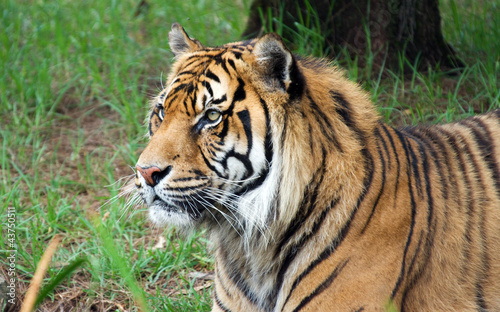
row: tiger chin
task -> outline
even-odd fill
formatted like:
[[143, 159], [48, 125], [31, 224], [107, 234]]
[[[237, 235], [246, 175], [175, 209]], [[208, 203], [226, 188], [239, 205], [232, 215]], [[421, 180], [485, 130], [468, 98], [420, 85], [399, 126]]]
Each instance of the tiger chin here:
[[390, 301], [399, 311], [500, 311], [500, 110], [451, 124], [395, 129], [383, 123], [366, 93], [345, 77], [342, 71], [320, 59], [298, 57], [289, 51], [279, 36], [271, 33], [254, 40], [226, 44], [219, 47], [205, 47], [197, 40], [191, 39], [180, 25], [174, 24], [169, 35], [170, 46], [176, 58], [164, 90], [153, 100], [149, 117], [150, 141], [137, 162], [136, 187], [149, 209], [150, 220], [157, 225], [172, 225], [185, 230], [206, 228], [215, 244], [215, 284], [213, 290], [213, 311], [383, 311]]

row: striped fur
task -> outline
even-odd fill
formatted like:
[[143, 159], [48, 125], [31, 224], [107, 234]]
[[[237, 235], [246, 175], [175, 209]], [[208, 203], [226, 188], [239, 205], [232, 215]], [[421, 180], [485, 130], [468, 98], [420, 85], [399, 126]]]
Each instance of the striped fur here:
[[174, 25], [169, 36], [171, 47], [176, 57], [167, 88], [155, 99], [150, 114], [150, 142], [139, 158], [136, 186], [149, 208], [151, 220], [159, 225], [176, 225], [179, 229], [207, 228], [215, 244], [216, 270], [213, 311], [382, 311], [390, 301], [401, 311], [500, 311], [500, 110], [452, 124], [395, 129], [381, 122], [372, 103], [360, 88], [346, 79], [341, 71], [318, 59], [293, 57], [278, 36], [270, 34], [256, 40], [209, 48], [190, 38], [179, 25]]

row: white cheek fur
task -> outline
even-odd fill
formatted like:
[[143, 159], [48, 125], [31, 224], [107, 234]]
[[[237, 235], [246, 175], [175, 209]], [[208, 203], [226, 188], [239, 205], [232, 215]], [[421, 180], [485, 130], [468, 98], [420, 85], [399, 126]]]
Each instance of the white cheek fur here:
[[170, 211], [166, 210], [160, 206], [154, 205], [149, 207], [149, 217], [152, 223], [159, 226], [175, 226], [181, 228], [188, 227], [188, 228], [193, 226], [193, 221], [187, 213], [181, 213], [177, 211]]

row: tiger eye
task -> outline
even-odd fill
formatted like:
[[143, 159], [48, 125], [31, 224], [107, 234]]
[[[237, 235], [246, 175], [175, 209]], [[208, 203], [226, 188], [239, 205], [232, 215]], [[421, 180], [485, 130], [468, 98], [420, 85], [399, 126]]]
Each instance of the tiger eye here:
[[207, 112], [207, 118], [212, 121], [215, 121], [220, 117], [221, 113], [215, 110], [209, 110], [211, 111]]

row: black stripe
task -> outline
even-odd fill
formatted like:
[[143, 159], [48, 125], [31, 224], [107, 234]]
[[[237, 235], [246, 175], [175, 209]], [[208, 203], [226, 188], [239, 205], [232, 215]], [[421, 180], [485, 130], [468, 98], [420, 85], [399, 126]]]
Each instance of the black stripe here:
[[192, 64], [197, 61], [200, 61], [206, 58], [206, 57], [201, 56], [197, 54], [189, 56], [187, 59], [186, 58], [184, 65], [183, 63], [183, 68], [189, 67]]
[[246, 179], [252, 176], [254, 172], [253, 167], [250, 161], [246, 155], [241, 154], [237, 152], [233, 149], [229, 150], [226, 154], [223, 158], [223, 159], [219, 161], [226, 171], [228, 168], [227, 162], [230, 157], [235, 158], [238, 160], [245, 166], [246, 172], [243, 178], [244, 179]]
[[266, 127], [265, 146], [265, 155], [268, 166], [272, 165], [273, 155], [272, 133], [271, 121], [267, 104], [262, 98], [260, 98], [260, 102], [264, 111], [266, 123]]
[[[427, 197], [428, 215], [427, 221], [428, 233], [428, 237], [425, 244], [433, 244], [434, 235], [434, 231], [431, 227], [434, 215], [434, 203], [431, 184], [429, 174], [431, 171], [429, 165], [427, 150], [429, 149], [429, 146], [423, 145], [425, 144], [421, 141], [417, 139], [415, 141], [418, 143], [422, 160], [422, 173], [424, 177], [425, 187], [425, 193]], [[430, 246], [428, 246], [428, 247], [430, 251]]]
[[[425, 184], [425, 188], [427, 199], [428, 212], [427, 219], [427, 234], [424, 239], [424, 231], [421, 230], [416, 249], [407, 271], [407, 275], [410, 281], [406, 283], [406, 286], [403, 292], [401, 303], [401, 312], [405, 308], [407, 296], [413, 287], [422, 276], [429, 262], [433, 248], [436, 229], [435, 230], [436, 221], [434, 218], [434, 204], [430, 179], [429, 174], [430, 170], [426, 151], [429, 147], [421, 141], [414, 139], [417, 144], [418, 144], [422, 161], [423, 172]], [[412, 275], [418, 257], [424, 260], [418, 267], [417, 271]], [[422, 249], [422, 241], [426, 241]]]
[[210, 69], [207, 69], [204, 73], [204, 74], [206, 77], [215, 81], [218, 83], [220, 83], [220, 80], [218, 76], [213, 73]]
[[[188, 112], [189, 114], [188, 103], [188, 99], [190, 99], [189, 97], [186, 99], [184, 99], [183, 104], [187, 114]], [[191, 107], [194, 113], [196, 113], [196, 103], [195, 101], [191, 101]]]
[[[170, 86], [171, 84], [172, 86], [180, 82], [181, 80], [181, 79], [177, 77], [171, 82]], [[164, 95], [163, 93], [163, 98], [166, 94], [167, 96], [166, 92], [166, 90]]]
[[308, 121], [308, 125], [309, 143], [309, 147], [312, 155], [314, 152], [314, 142], [313, 133], [312, 129], [311, 122], [315, 122], [310, 120], [306, 119]]
[[[361, 229], [361, 234], [364, 234], [366, 229], [371, 221], [383, 192], [385, 186], [386, 176], [386, 166], [384, 157], [381, 149], [380, 148], [380, 144], [377, 144], [377, 149], [379, 156], [379, 157], [381, 164], [381, 169], [382, 176], [381, 185], [378, 193], [369, 216], [362, 230]], [[378, 128], [375, 128], [374, 134], [377, 138], [383, 142], [384, 142], [384, 140], [379, 131]]]
[[[215, 156], [216, 154], [216, 152], [221, 152], [224, 150], [218, 146], [216, 146], [213, 142], [213, 141], [208, 142], [210, 143], [205, 143], [205, 147], [206, 146], [210, 147], [210, 149], [207, 148], [211, 154]], [[221, 145], [223, 144], [219, 144], [217, 145]], [[221, 142], [216, 142], [219, 143]], [[212, 149], [214, 150], [211, 150]]]
[[206, 107], [207, 99], [208, 99], [205, 93], [204, 95], [203, 93], [202, 102], [204, 106], [205, 107]]
[[482, 284], [487, 281], [489, 277], [490, 267], [490, 258], [489, 254], [486, 240], [487, 234], [485, 230], [485, 219], [486, 217], [484, 211], [481, 211], [479, 223], [480, 236], [481, 240], [481, 261], [482, 267], [478, 275], [475, 287], [476, 287], [476, 292], [477, 304], [483, 311], [487, 311], [488, 307], [484, 295], [484, 290]]
[[187, 177], [180, 178], [174, 179], [172, 181], [177, 183], [178, 182], [184, 182], [196, 180], [204, 180], [208, 178], [202, 175], [201, 176]]
[[233, 69], [235, 72], [237, 71], [234, 61], [230, 59], [228, 59], [227, 62]]
[[474, 139], [478, 146], [478, 149], [492, 176], [493, 182], [496, 189], [497, 197], [500, 197], [500, 170], [496, 159], [495, 158], [496, 153], [495, 149], [494, 140], [487, 126], [483, 121], [478, 118], [472, 120], [466, 120], [462, 122], [464, 124], [468, 126], [472, 132]]
[[[207, 54], [209, 55], [196, 54], [187, 58], [185, 62], [182, 66], [182, 68], [187, 68], [191, 66], [195, 68], [201, 67], [202, 65], [207, 66], [213, 59], [213, 55]], [[199, 63], [195, 65], [194, 65], [197, 61]]]
[[219, 99], [215, 99], [211, 101], [213, 102], [210, 102], [214, 105], [217, 105], [226, 101], [227, 99], [226, 95], [225, 94]]
[[[179, 205], [186, 203], [189, 199], [189, 201], [195, 204], [199, 204], [200, 203], [195, 203], [190, 200], [192, 199], [187, 197], [197, 197], [201, 198], [203, 196], [199, 195], [202, 194], [198, 188], [192, 188], [190, 193], [186, 192], [175, 194], [172, 193], [168, 194], [169, 199], [172, 199], [172, 202], [177, 203], [175, 204]], [[181, 189], [171, 188], [168, 189], [168, 191], [181, 191]], [[203, 200], [203, 202], [207, 200], [205, 196]], [[206, 183], [205, 185], [199, 187], [203, 187], [207, 185]]]
[[352, 117], [352, 111], [350, 103], [344, 99], [344, 97], [339, 93], [332, 90], [329, 93], [331, 98], [335, 101], [337, 105], [335, 109], [340, 118], [343, 122], [348, 127], [353, 131], [354, 131], [359, 141], [364, 141], [364, 135], [357, 126], [355, 122]]
[[464, 245], [463, 253], [465, 260], [463, 264], [464, 266], [462, 274], [468, 273], [471, 255], [471, 251], [470, 251], [472, 243], [471, 230], [472, 232], [473, 227], [472, 223], [474, 200], [472, 192], [472, 183], [468, 174], [467, 173], [467, 168], [463, 150], [458, 146], [458, 142], [453, 134], [443, 129], [441, 129], [445, 135], [445, 139], [449, 146], [454, 152], [458, 159], [459, 170], [462, 175], [461, 180], [463, 180], [465, 185], [465, 190], [466, 195], [465, 202], [463, 206], [467, 208], [467, 218], [465, 228], [464, 237], [466, 242]]
[[[155, 115], [158, 116], [158, 115], [154, 108], [151, 112], [149, 126], [148, 124], [149, 135], [152, 136], [153, 136], [152, 125], [152, 119]], [[155, 126], [157, 126], [156, 123]]]
[[224, 177], [223, 173], [221, 173], [214, 167], [216, 166], [211, 165], [207, 158], [205, 156], [201, 148], [199, 148], [200, 152], [205, 163], [209, 168], [210, 170], [214, 172], [220, 177]]
[[[414, 148], [412, 144], [407, 144], [407, 147], [411, 157], [411, 159], [410, 163], [413, 168], [412, 172], [414, 176], [415, 182], [415, 184], [417, 191], [418, 196], [422, 198], [423, 195], [422, 182], [420, 175], [419, 164], [419, 159], [415, 153], [415, 152]], [[416, 140], [411, 134], [411, 129], [402, 129], [402, 132], [404, 132], [406, 136], [406, 140], [408, 141], [410, 139], [417, 141]]]
[[310, 103], [310, 108], [311, 106], [312, 112], [316, 118], [315, 118], [321, 126], [321, 131], [320, 135], [324, 135], [329, 142], [333, 143], [336, 149], [342, 153], [344, 152], [341, 145], [337, 138], [335, 137], [334, 130], [327, 116], [323, 113], [315, 102], [308, 93], [307, 97]]
[[218, 54], [213, 56], [213, 59], [216, 65], [220, 65], [223, 70], [229, 75], [230, 75], [230, 73], [226, 65], [226, 61], [222, 58], [222, 54], [223, 54], [227, 51], [224, 51]]
[[[486, 238], [484, 220], [485, 218], [484, 209], [479, 211], [471, 211], [471, 214], [478, 214], [479, 220], [479, 227], [478, 225], [479, 232], [480, 248], [481, 252], [480, 256], [482, 267], [475, 273], [477, 274], [475, 286], [476, 297], [476, 301], [479, 311], [488, 311], [482, 284], [487, 280], [490, 265], [489, 264], [489, 257], [486, 249]], [[483, 191], [485, 188], [485, 184], [480, 172], [479, 166], [471, 150], [470, 145], [462, 135], [458, 134], [457, 135], [464, 143], [463, 150], [468, 157], [469, 163], [471, 163], [474, 168], [474, 172], [478, 174], [473, 177], [476, 186]], [[478, 205], [479, 210], [484, 206]]]
[[221, 62], [219, 63], [222, 68], [229, 76], [231, 75], [229, 69], [227, 67], [225, 62]]
[[391, 157], [387, 143], [384, 137], [380, 131], [379, 128], [380, 128], [380, 124], [376, 129], [377, 132], [381, 139], [383, 150], [385, 154], [385, 156], [387, 160], [387, 169], [391, 169], [392, 168]]
[[266, 166], [259, 174], [259, 178], [254, 180], [249, 184], [245, 186], [245, 188], [240, 192], [242, 193], [250, 191], [262, 185], [266, 179], [269, 173], [273, 158], [272, 132], [271, 122], [267, 105], [261, 97], [260, 102], [264, 111], [266, 123], [266, 132], [264, 144], [265, 153], [266, 161]]
[[172, 96], [171, 97], [169, 93], [169, 95], [168, 104], [166, 100], [165, 102], [165, 108], [166, 110], [171, 107], [172, 103], [177, 99], [178, 95], [176, 94]]
[[[425, 250], [426, 254], [424, 258], [425, 260], [424, 266], [426, 265], [432, 251], [432, 246], [434, 245], [434, 241], [436, 229], [435, 227], [436, 221], [434, 217], [434, 199], [433, 190], [441, 184], [443, 183], [441, 176], [442, 172], [439, 163], [436, 158], [434, 150], [432, 144], [429, 144], [424, 135], [422, 140], [418, 138], [416, 141], [419, 145], [422, 162], [423, 173], [425, 185], [425, 194], [427, 197], [427, 214], [428, 212], [427, 221], [427, 237], [425, 245]], [[434, 185], [431, 181], [429, 174], [431, 170], [429, 162], [429, 156], [427, 153], [431, 154], [432, 159], [434, 159], [434, 165], [438, 168], [439, 174], [439, 181], [433, 181]]]
[[[213, 91], [209, 82], [204, 81], [203, 84], [204, 86], [207, 90], [210, 95], [210, 97], [214, 98], [213, 97]], [[205, 102], [204, 104], [206, 104]]]
[[[401, 311], [404, 311], [408, 293], [422, 275], [428, 263], [434, 242], [436, 229], [435, 227], [437, 222], [434, 218], [434, 207], [432, 189], [429, 173], [430, 173], [428, 158], [426, 151], [433, 148], [429, 144], [425, 145], [418, 139], [412, 136], [412, 141], [418, 144], [418, 150], [422, 160], [422, 168], [425, 184], [425, 188], [428, 206], [427, 225], [428, 229], [426, 239], [423, 238], [424, 232], [420, 231], [419, 239], [406, 273], [407, 279], [412, 278], [406, 285], [402, 293], [401, 306]], [[413, 229], [415, 224], [415, 202], [411, 182], [411, 174], [418, 170], [418, 166], [410, 166], [408, 163], [407, 169], [413, 168], [413, 171], [407, 171], [408, 175], [409, 187], [412, 209], [412, 221], [403, 257], [403, 262], [400, 275], [391, 297], [393, 299], [405, 274], [405, 266], [409, 244], [411, 243]], [[408, 140], [400, 136], [398, 131], [398, 134], [405, 150], [407, 163], [411, 162], [407, 151], [412, 148], [407, 148], [410, 143]], [[423, 263], [420, 264], [416, 273], [412, 274], [418, 257], [423, 258]], [[438, 159], [434, 156], [434, 162], [438, 164]], [[426, 242], [422, 250], [422, 241]], [[415, 162], [415, 160], [412, 155], [412, 162]], [[414, 131], [419, 129], [410, 129]], [[399, 168], [399, 160], [398, 165]]]
[[227, 312], [231, 312], [231, 310], [224, 306], [222, 302], [220, 300], [217, 294], [217, 292], [215, 289], [214, 294], [214, 299], [216, 300], [214, 300], [218, 308], [220, 308], [222, 311]]
[[392, 291], [391, 295], [391, 299], [393, 299], [398, 291], [405, 275], [406, 263], [406, 259], [408, 252], [409, 247], [412, 240], [413, 233], [415, 225], [416, 210], [416, 206], [411, 179], [411, 169], [410, 164], [411, 164], [407, 139], [400, 131], [394, 129], [395, 132], [405, 152], [405, 156], [407, 161], [407, 167], [408, 189], [410, 197], [411, 211], [411, 220], [409, 232], [405, 246], [402, 261], [401, 270], [395, 285]]
[[220, 140], [221, 141], [217, 142], [218, 144], [223, 145], [226, 137], [229, 132], [229, 120], [228, 115], [225, 114], [226, 116], [223, 115], [222, 128], [219, 133], [214, 133]]
[[233, 103], [239, 101], [243, 101], [246, 97], [246, 93], [244, 89], [245, 85], [244, 81], [240, 78], [238, 78], [238, 86], [233, 96]]
[[[415, 284], [415, 283], [420, 276], [423, 271], [422, 269], [420, 272], [417, 272], [416, 276], [413, 277], [411, 281], [407, 282], [405, 287], [402, 293], [400, 312], [404, 312], [406, 308], [406, 302], [408, 294]], [[421, 230], [419, 237], [418, 243], [407, 270], [407, 280], [410, 276], [410, 275], [414, 268], [416, 261], [416, 259], [420, 256], [420, 252], [423, 238], [423, 234]]]
[[317, 296], [319, 295], [325, 290], [329, 287], [342, 271], [345, 267], [349, 261], [349, 260], [350, 259], [346, 260], [342, 263], [338, 265], [337, 266], [331, 274], [311, 293], [301, 301], [299, 305], [292, 312], [296, 312], [301, 310], [312, 300]]
[[186, 93], [190, 94], [189, 93], [194, 89], [193, 83], [191, 82], [187, 83], [184, 83], [180, 84], [172, 90], [169, 94], [171, 96], [172, 96], [185, 89], [186, 89]]
[[[423, 171], [428, 210], [427, 225], [428, 230], [427, 233], [427, 238], [425, 244], [425, 251], [424, 264], [421, 269], [426, 266], [432, 252], [436, 233], [436, 227], [437, 221], [434, 215], [434, 196], [433, 191], [439, 188], [445, 199], [448, 197], [447, 191], [447, 187], [443, 187], [442, 185], [447, 183], [443, 177], [445, 175], [441, 166], [441, 162], [438, 158], [433, 143], [429, 141], [428, 132], [422, 133], [428, 128], [417, 129], [413, 134], [417, 136], [419, 145], [421, 150]], [[433, 171], [435, 175], [437, 175], [439, 180], [431, 181], [429, 174], [431, 171], [429, 167], [429, 157], [428, 152], [431, 158], [431, 163], [434, 165], [438, 172]], [[447, 215], [447, 207], [444, 207], [445, 219]]]
[[179, 73], [176, 75], [177, 79], [180, 79], [180, 76], [187, 75], [193, 75], [193, 72], [190, 70], [186, 70], [184, 71], [183, 71]]
[[[442, 127], [428, 127], [426, 132], [426, 136], [420, 135], [420, 138], [424, 140], [428, 138], [430, 140], [428, 144], [435, 160], [435, 165], [438, 169], [440, 178], [439, 182], [433, 183], [433, 188], [441, 187], [444, 200], [452, 200], [456, 203], [456, 207], [462, 207], [461, 196], [451, 196], [448, 186], [453, 186], [456, 190], [458, 187], [458, 181], [462, 179], [457, 177], [457, 172], [460, 173], [460, 171], [455, 169], [456, 160], [448, 151], [450, 150], [450, 146], [444, 144], [442, 136]], [[444, 205], [443, 231], [446, 232], [448, 228], [448, 205]], [[438, 158], [437, 154], [441, 154], [442, 158]], [[447, 166], [443, 169], [441, 166]]]
[[[444, 198], [446, 201], [449, 197], [448, 185], [456, 185], [455, 183], [451, 183], [447, 173], [451, 173], [451, 169], [449, 167], [450, 163], [445, 160], [440, 159], [436, 150], [436, 146], [442, 153], [446, 153], [446, 147], [442, 146], [441, 140], [437, 137], [435, 133], [438, 128], [434, 127], [418, 127], [420, 128], [415, 128], [411, 135], [413, 135], [426, 145], [426, 149], [430, 154], [433, 160], [434, 165], [437, 170], [437, 175], [440, 181], [434, 181], [433, 186], [434, 190], [439, 187]], [[445, 173], [443, 166], [448, 166], [448, 171]], [[424, 174], [426, 173], [424, 170]]]
[[247, 151], [246, 155], [248, 158], [252, 149], [253, 140], [252, 131], [252, 127], [250, 115], [247, 109], [246, 109], [242, 111], [241, 111], [236, 114], [240, 120], [243, 126], [244, 131], [247, 138]]
[[248, 192], [253, 190], [259, 187], [263, 184], [267, 177], [269, 172], [269, 168], [267, 167], [258, 175], [260, 176], [256, 179], [252, 180], [252, 182], [246, 185], [239, 191], [234, 194], [237, 195], [241, 195]]
[[287, 135], [288, 123], [288, 113], [284, 113], [286, 114], [283, 114], [283, 123], [281, 136], [280, 141], [280, 145], [281, 151], [284, 151], [286, 149], [284, 148]]
[[395, 182], [394, 197], [394, 202], [396, 205], [396, 198], [398, 191], [399, 182], [400, 178], [400, 167], [399, 154], [395, 146], [395, 144], [392, 135], [387, 128], [387, 126], [383, 124], [381, 124], [381, 125], [389, 140], [394, 154], [394, 159], [396, 160], [397, 166], [397, 171], [395, 179], [396, 183]]

